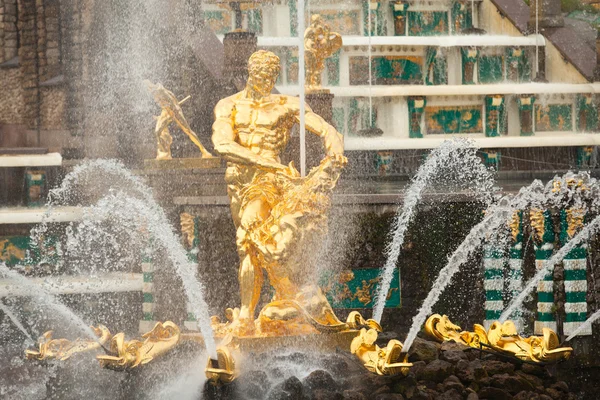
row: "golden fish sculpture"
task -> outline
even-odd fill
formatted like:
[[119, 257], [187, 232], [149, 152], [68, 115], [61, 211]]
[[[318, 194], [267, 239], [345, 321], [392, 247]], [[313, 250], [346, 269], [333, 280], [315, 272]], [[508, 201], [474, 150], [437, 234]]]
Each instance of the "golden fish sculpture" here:
[[559, 347], [560, 343], [555, 332], [548, 328], [543, 328], [543, 336], [532, 336], [525, 338], [518, 335], [514, 322], [509, 320], [502, 323], [495, 321], [487, 332], [484, 327], [478, 324], [474, 324], [474, 332], [462, 331], [460, 327], [452, 323], [446, 315], [435, 314], [429, 317], [425, 325], [425, 331], [432, 338], [439, 342], [452, 341], [471, 347], [478, 348], [485, 346], [497, 352], [510, 355], [521, 360], [539, 363], [555, 363], [568, 359], [573, 351], [572, 347]]
[[145, 364], [173, 349], [178, 344], [180, 337], [180, 330], [178, 326], [169, 320], [163, 323], [158, 322], [151, 331], [143, 335], [144, 341], [134, 340], [126, 341], [123, 333], [116, 334], [111, 340], [110, 345], [109, 354], [96, 356], [103, 368], [115, 370], [128, 370]]
[[377, 330], [362, 328], [358, 336], [354, 338], [351, 344], [351, 353], [360, 359], [366, 369], [371, 372], [381, 375], [407, 375], [412, 363], [408, 363], [408, 353], [402, 353], [403, 344], [397, 340], [389, 340], [387, 347], [381, 348], [375, 344], [378, 336]]
[[73, 341], [64, 338], [56, 339], [52, 339], [53, 331], [48, 331], [43, 334], [38, 344], [38, 350], [25, 350], [26, 359], [33, 360], [42, 360], [55, 359], [63, 361], [78, 353], [83, 353], [97, 350], [101, 348], [111, 337], [110, 331], [103, 325], [98, 325], [98, 327], [90, 327], [98, 338], [97, 340], [79, 338]]

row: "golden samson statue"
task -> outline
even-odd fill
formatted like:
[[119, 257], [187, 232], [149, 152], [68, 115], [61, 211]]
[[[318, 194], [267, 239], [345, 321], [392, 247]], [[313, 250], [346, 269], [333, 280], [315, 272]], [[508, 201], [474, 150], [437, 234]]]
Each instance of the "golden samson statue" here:
[[[290, 138], [291, 128], [300, 120], [300, 103], [298, 97], [271, 94], [280, 70], [280, 60], [274, 53], [261, 50], [254, 53], [248, 61], [249, 78], [244, 90], [219, 102], [216, 106], [212, 140], [216, 152], [228, 161], [226, 175], [232, 215], [237, 232], [236, 242], [240, 259], [239, 276], [241, 295], [241, 305], [230, 322], [224, 324], [215, 319], [214, 328], [221, 333], [231, 332], [239, 336], [256, 335], [281, 335], [343, 330], [348, 326], [338, 320], [327, 300], [316, 284], [304, 282], [307, 265], [303, 260], [302, 250], [318, 243], [325, 233], [327, 220], [326, 212], [330, 204], [330, 195], [347, 161], [343, 154], [343, 139], [341, 134], [307, 106], [304, 118], [307, 130], [319, 136], [326, 150], [326, 158], [303, 179], [292, 164], [282, 165], [280, 156]], [[275, 292], [273, 301], [263, 308], [255, 325], [255, 309], [259, 299], [265, 272]]]

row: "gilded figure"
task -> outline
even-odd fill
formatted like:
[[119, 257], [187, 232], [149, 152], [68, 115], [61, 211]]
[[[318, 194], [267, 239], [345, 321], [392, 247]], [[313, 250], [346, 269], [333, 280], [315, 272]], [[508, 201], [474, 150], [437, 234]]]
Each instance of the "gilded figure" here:
[[181, 104], [189, 99], [189, 96], [179, 102], [175, 95], [160, 83], [154, 84], [146, 80], [145, 83], [152, 94], [156, 102], [161, 108], [161, 112], [159, 116], [155, 116], [156, 123], [154, 132], [157, 142], [157, 160], [167, 160], [172, 159], [171, 148], [173, 140], [169, 130], [171, 123], [176, 123], [179, 127], [199, 149], [203, 158], [208, 158], [212, 156], [201, 143], [197, 135], [190, 127], [184, 116], [181, 108]]
[[339, 33], [331, 32], [330, 28], [320, 15], [316, 14], [311, 17], [311, 23], [305, 31], [304, 37], [304, 41], [306, 69], [306, 86], [309, 91], [317, 90], [321, 89], [321, 76], [325, 66], [324, 61], [342, 47], [342, 37]]
[[[307, 130], [321, 137], [327, 156], [303, 179], [292, 163], [285, 165], [281, 164], [280, 155], [288, 142], [293, 125], [300, 121], [300, 103], [298, 97], [270, 94], [280, 71], [280, 60], [273, 52], [261, 50], [254, 53], [248, 61], [249, 78], [244, 90], [220, 101], [216, 106], [212, 140], [216, 152], [228, 161], [225, 178], [227, 182], [233, 220], [237, 230], [236, 239], [240, 260], [239, 277], [241, 296], [241, 305], [235, 319], [227, 324], [227, 330], [238, 335], [290, 333], [289, 327], [296, 326], [292, 331], [302, 333], [333, 329], [345, 329], [347, 325], [338, 320], [321, 290], [315, 284], [306, 284], [300, 276], [306, 275], [306, 263], [301, 250], [317, 244], [326, 228], [326, 212], [330, 204], [330, 195], [347, 160], [344, 156], [342, 135], [306, 105], [304, 118]], [[254, 318], [265, 271], [275, 291], [274, 301], [261, 311], [257, 333]]]

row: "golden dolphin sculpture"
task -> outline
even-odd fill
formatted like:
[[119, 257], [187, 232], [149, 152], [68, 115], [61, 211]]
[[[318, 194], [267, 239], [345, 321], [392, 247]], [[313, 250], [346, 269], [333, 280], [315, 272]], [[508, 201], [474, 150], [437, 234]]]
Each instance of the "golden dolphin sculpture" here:
[[39, 342], [39, 350], [25, 350], [26, 358], [30, 360], [36, 360], [57, 359], [63, 361], [69, 358], [75, 354], [97, 350], [107, 342], [111, 337], [110, 331], [103, 325], [98, 325], [98, 327], [91, 327], [98, 338], [97, 340], [85, 339], [77, 339], [73, 341], [66, 339], [52, 339], [53, 331], [49, 331], [45, 332]]
[[116, 334], [112, 339], [110, 345], [110, 354], [96, 356], [103, 368], [117, 370], [127, 370], [147, 363], [151, 361], [155, 358], [168, 352], [178, 344], [180, 336], [180, 330], [178, 326], [169, 320], [163, 323], [158, 322], [152, 330], [142, 336], [146, 340], [142, 341], [136, 340], [126, 341], [123, 333]]
[[397, 340], [389, 340], [387, 347], [381, 348], [375, 344], [379, 333], [374, 329], [368, 329], [362, 328], [358, 336], [354, 338], [351, 344], [351, 353], [356, 355], [361, 361], [366, 369], [379, 375], [407, 375], [412, 363], [408, 363], [408, 353], [402, 353], [403, 344]]
[[425, 330], [428, 335], [439, 342], [452, 341], [471, 347], [478, 348], [483, 344], [495, 351], [513, 356], [521, 360], [542, 363], [554, 363], [568, 359], [573, 351], [571, 347], [559, 347], [559, 340], [555, 332], [547, 328], [543, 328], [543, 336], [532, 336], [525, 338], [519, 336], [514, 323], [509, 320], [502, 323], [495, 321], [486, 333], [484, 327], [478, 324], [474, 324], [474, 332], [462, 331], [460, 327], [452, 323], [446, 315], [435, 314], [429, 317], [425, 325]]

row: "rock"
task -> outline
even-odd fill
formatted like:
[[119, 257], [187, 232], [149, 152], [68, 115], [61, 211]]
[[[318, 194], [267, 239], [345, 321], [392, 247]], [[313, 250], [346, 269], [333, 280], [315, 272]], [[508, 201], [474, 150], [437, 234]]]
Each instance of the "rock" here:
[[410, 399], [413, 400], [432, 400], [434, 397], [430, 395], [427, 391], [421, 389], [417, 389], [413, 395]]
[[349, 368], [347, 361], [339, 356], [335, 354], [330, 355], [325, 357], [323, 361], [323, 366], [328, 370], [333, 372], [334, 374], [338, 374], [342, 375], [348, 372]]
[[345, 390], [343, 393], [343, 399], [348, 400], [367, 400], [367, 397], [361, 393], [357, 391], [351, 390]]
[[312, 391], [320, 389], [324, 389], [329, 391], [333, 391], [337, 390], [338, 385], [333, 378], [329, 373], [323, 370], [315, 370], [308, 375], [303, 381], [304, 386], [308, 389]]
[[460, 350], [451, 350], [447, 351], [443, 351], [440, 356], [440, 359], [447, 361], [453, 364], [457, 364], [460, 360], [468, 360], [467, 356], [464, 351]]
[[294, 376], [292, 376], [280, 384], [275, 386], [271, 391], [268, 396], [268, 400], [305, 400], [304, 391], [302, 384], [298, 378]]
[[539, 399], [539, 395], [537, 393], [533, 392], [525, 391], [523, 391], [518, 393], [518, 394], [514, 396], [514, 400], [537, 400]]
[[481, 399], [498, 400], [510, 400], [514, 397], [506, 391], [498, 388], [492, 387], [485, 387], [480, 390], [478, 394]]
[[438, 358], [439, 354], [439, 344], [434, 342], [425, 340], [417, 337], [414, 341], [408, 353], [409, 355], [409, 359], [411, 362], [420, 361], [430, 362]]
[[530, 391], [534, 389], [534, 385], [533, 385], [528, 381], [518, 376], [514, 376], [507, 374], [495, 374], [491, 379], [491, 386], [505, 390], [512, 394], [516, 394], [522, 391]]
[[425, 366], [419, 373], [418, 378], [424, 380], [428, 381], [441, 382], [446, 378], [453, 374], [455, 369], [453, 365], [446, 361], [440, 360], [438, 359]]
[[402, 394], [407, 397], [413, 394], [415, 389], [417, 385], [417, 382], [415, 378], [411, 376], [408, 376], [403, 379], [397, 381], [392, 388], [393, 392]]
[[552, 400], [552, 398], [546, 395], [542, 394], [539, 395], [539, 400]]
[[264, 371], [250, 371], [250, 372], [243, 374], [236, 380], [237, 390], [245, 395], [249, 399], [258, 399], [256, 400], [264, 399], [270, 388], [270, 382], [267, 375]]
[[404, 398], [401, 394], [393, 393], [388, 393], [384, 394], [380, 394], [375, 397], [375, 400], [404, 400]]
[[547, 388], [545, 391], [547, 395], [549, 395], [552, 399], [556, 400], [560, 400], [562, 397], [562, 393], [552, 388]]
[[438, 399], [443, 400], [462, 400], [462, 397], [459, 392], [454, 389], [451, 389], [444, 392], [436, 398]]
[[452, 389], [456, 390], [459, 393], [461, 393], [465, 390], [464, 386], [459, 379], [454, 375], [449, 376], [444, 382], [444, 392], [448, 391]]
[[563, 381], [558, 381], [558, 382], [552, 385], [551, 388], [555, 389], [564, 393], [568, 393], [569, 389], [567, 384]]
[[418, 362], [413, 362], [413, 366], [409, 369], [409, 376], [413, 376], [416, 377], [421, 370], [425, 368], [426, 364], [424, 361], [416, 361]]
[[533, 387], [544, 386], [542, 379], [536, 376], [524, 373], [523, 371], [518, 371], [517, 370], [516, 375], [522, 379], [526, 380], [531, 383]]
[[521, 368], [521, 369], [524, 373], [533, 375], [537, 376], [541, 378], [545, 378], [549, 377], [549, 373], [548, 372], [544, 367], [530, 364], [523, 364]]
[[479, 400], [479, 396], [476, 394], [478, 393], [470, 392], [467, 397], [466, 400]]
[[375, 389], [374, 395], [387, 394], [391, 392], [391, 388], [389, 386], [385, 385], [380, 387], [376, 390]]
[[314, 391], [313, 390], [312, 400], [343, 400], [344, 398], [342, 394], [338, 392], [335, 392], [323, 389], [318, 389]]
[[468, 362], [464, 360], [458, 362], [455, 369], [456, 375], [460, 380], [466, 384], [469, 384], [474, 381], [478, 381], [489, 376], [483, 366], [482, 362], [477, 359], [472, 361]]
[[447, 342], [443, 342], [440, 346], [440, 350], [443, 351], [463, 351], [467, 349], [468, 349], [468, 347], [462, 344], [450, 341], [445, 341]]
[[498, 374], [511, 373], [514, 371], [514, 365], [510, 363], [503, 362], [494, 360], [483, 360], [482, 363], [484, 369], [487, 373], [490, 376]]

